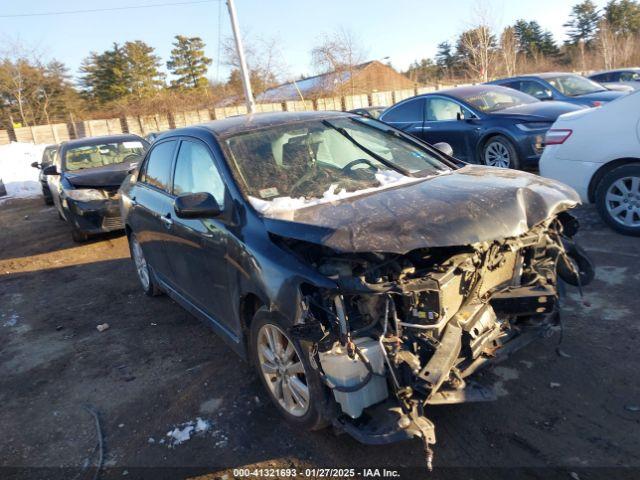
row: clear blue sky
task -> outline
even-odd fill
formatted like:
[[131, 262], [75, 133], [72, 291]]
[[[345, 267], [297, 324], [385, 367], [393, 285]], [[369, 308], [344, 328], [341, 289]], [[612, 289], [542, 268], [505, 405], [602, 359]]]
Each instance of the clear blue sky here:
[[[564, 23], [575, 0], [344, 0], [235, 0], [242, 31], [251, 38], [277, 38], [290, 76], [313, 73], [309, 52], [325, 32], [344, 27], [353, 32], [366, 49], [368, 59], [379, 59], [388, 56], [395, 68], [406, 68], [413, 60], [434, 56], [438, 42], [450, 39], [470, 25], [478, 6], [489, 12], [492, 25], [498, 29], [520, 18], [539, 21], [542, 27], [551, 31], [559, 42], [564, 39]], [[64, 62], [75, 76], [82, 60], [91, 51], [104, 51], [114, 42], [142, 40], [153, 46], [165, 62], [168, 58], [173, 35], [201, 36], [207, 44], [207, 54], [215, 60], [208, 76], [215, 79], [218, 51], [218, 14], [221, 13], [222, 39], [231, 34], [226, 4], [215, 1], [211, 3], [160, 7], [146, 9], [38, 17], [0, 18], [0, 42], [17, 39], [42, 52], [46, 58], [55, 58]], [[173, 0], [67, 0], [56, 2], [48, 0], [31, 0], [15, 1], [1, 0], [0, 15], [168, 3]], [[228, 70], [223, 64], [220, 68], [221, 80], [227, 76]], [[595, 0], [602, 7], [607, 0]]]

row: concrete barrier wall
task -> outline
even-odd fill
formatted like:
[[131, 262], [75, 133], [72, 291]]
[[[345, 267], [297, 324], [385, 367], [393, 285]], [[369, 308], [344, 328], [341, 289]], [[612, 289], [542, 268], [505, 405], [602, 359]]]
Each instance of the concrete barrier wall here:
[[10, 143], [10, 139], [9, 132], [6, 130], [0, 130], [0, 145], [8, 144]]
[[15, 138], [19, 142], [42, 144], [53, 144], [68, 140], [72, 137], [69, 132], [67, 124], [61, 123], [56, 124], [14, 128]]
[[208, 109], [199, 109], [201, 110], [196, 110], [180, 112], [175, 112], [171, 114], [173, 121], [173, 128], [180, 128], [188, 126], [207, 122], [211, 121], [211, 115]]
[[394, 103], [397, 103], [405, 99], [415, 96], [415, 90], [413, 89], [405, 89], [401, 90], [397, 90], [393, 92], [393, 95]]
[[323, 111], [329, 110], [333, 110], [342, 111], [342, 99], [339, 97], [330, 97], [328, 98], [320, 98], [316, 100], [316, 110]]
[[349, 111], [353, 109], [360, 108], [369, 107], [369, 99], [367, 94], [360, 94], [358, 95], [352, 95], [344, 97], [344, 102], [345, 110]]
[[383, 92], [375, 92], [371, 93], [371, 106], [391, 106], [393, 103], [393, 96], [391, 91], [387, 91]]
[[110, 119], [102, 119], [81, 121], [71, 124], [71, 128], [74, 138], [80, 138], [106, 135], [119, 134], [123, 133], [121, 122], [119, 118], [112, 118]]

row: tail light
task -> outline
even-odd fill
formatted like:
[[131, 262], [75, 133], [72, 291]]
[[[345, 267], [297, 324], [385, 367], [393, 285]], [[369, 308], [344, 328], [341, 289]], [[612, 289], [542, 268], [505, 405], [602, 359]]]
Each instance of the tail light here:
[[592, 101], [591, 104], [592, 107], [598, 107], [604, 104], [603, 103], [602, 101]]
[[545, 145], [557, 145], [562, 144], [572, 135], [572, 130], [568, 129], [551, 129], [546, 133], [545, 140]]

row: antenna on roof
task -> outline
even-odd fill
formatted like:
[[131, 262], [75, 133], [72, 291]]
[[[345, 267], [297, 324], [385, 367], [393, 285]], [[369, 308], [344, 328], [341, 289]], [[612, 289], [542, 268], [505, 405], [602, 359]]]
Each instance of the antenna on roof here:
[[237, 53], [239, 58], [241, 76], [247, 109], [249, 114], [255, 113], [255, 102], [251, 88], [250, 79], [245, 57], [239, 28], [234, 4], [233, 0], [226, 0], [231, 22], [231, 24], [235, 40]]

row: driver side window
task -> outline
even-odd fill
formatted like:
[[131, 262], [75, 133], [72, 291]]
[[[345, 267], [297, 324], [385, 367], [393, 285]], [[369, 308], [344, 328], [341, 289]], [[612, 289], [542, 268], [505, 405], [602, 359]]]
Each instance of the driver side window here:
[[471, 113], [456, 102], [442, 98], [431, 98], [427, 100], [426, 113], [426, 121], [446, 121], [457, 120], [459, 115], [463, 118], [471, 118]]
[[203, 144], [190, 141], [182, 141], [177, 157], [174, 176], [173, 189], [174, 195], [179, 195], [187, 193], [198, 193], [203, 192], [210, 193], [219, 205], [221, 209], [224, 208], [225, 186], [221, 176], [207, 147]]

